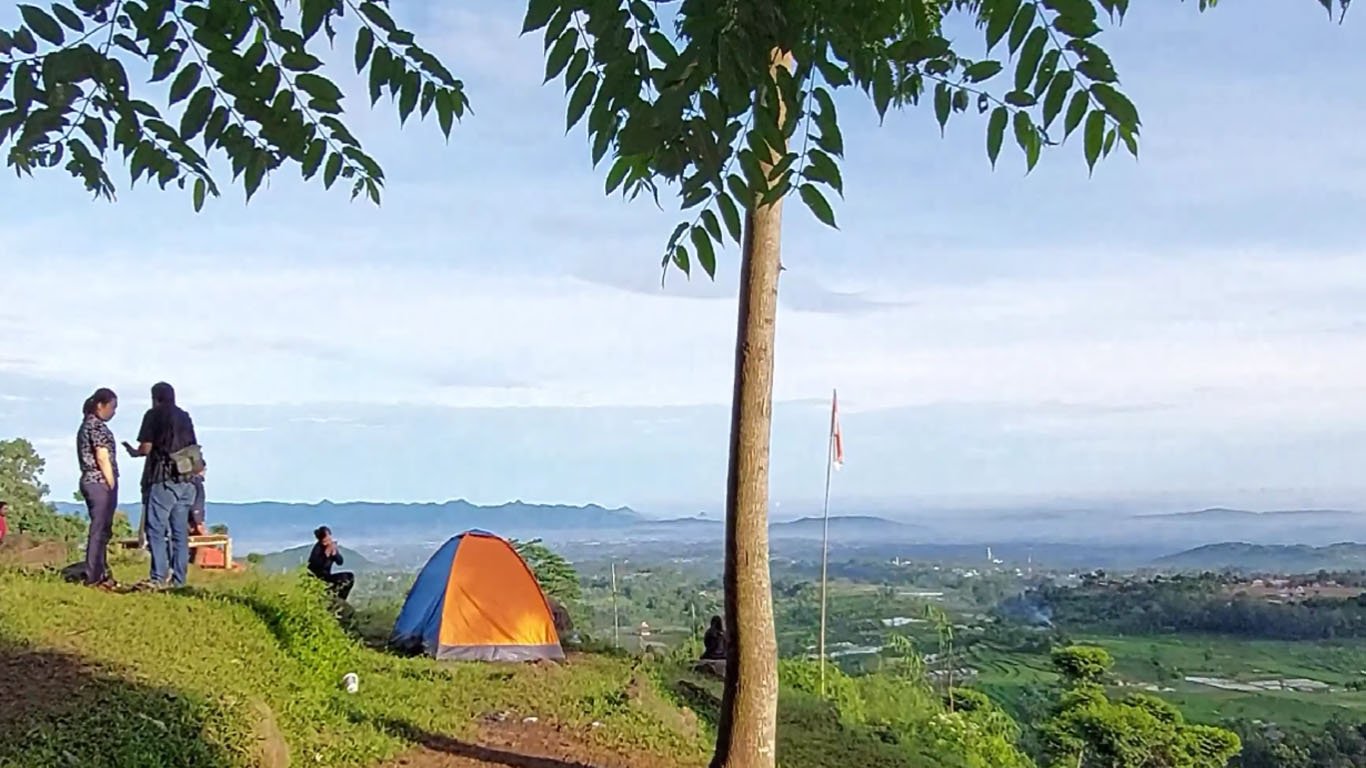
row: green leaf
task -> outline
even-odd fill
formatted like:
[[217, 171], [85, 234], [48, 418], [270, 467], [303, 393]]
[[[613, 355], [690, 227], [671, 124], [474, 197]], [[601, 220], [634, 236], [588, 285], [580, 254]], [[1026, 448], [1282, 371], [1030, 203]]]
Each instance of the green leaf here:
[[605, 194], [610, 195], [624, 182], [633, 164], [632, 160], [629, 157], [623, 156], [617, 158], [610, 169], [606, 177], [605, 184]]
[[1074, 82], [1074, 76], [1070, 70], [1063, 70], [1056, 75], [1048, 88], [1043, 105], [1043, 125], [1046, 130], [1061, 112]]
[[964, 70], [964, 75], [968, 81], [975, 83], [989, 79], [997, 74], [1002, 70], [1003, 66], [1000, 62], [992, 60], [983, 60], [975, 63]]
[[[22, 52], [28, 54], [34, 54], [37, 50], [37, 44], [31, 32], [26, 28], [21, 28], [13, 34], [14, 45]], [[119, 35], [115, 38], [122, 37], [126, 40], [126, 36]]]
[[565, 79], [565, 88], [566, 92], [580, 81], [588, 67], [590, 60], [590, 56], [589, 51], [585, 48], [581, 48], [573, 54], [566, 70]]
[[1055, 76], [1061, 59], [1062, 51], [1056, 48], [1048, 51], [1044, 56], [1040, 64], [1033, 89], [1033, 93], [1036, 98], [1041, 97]]
[[291, 51], [285, 53], [281, 58], [280, 62], [287, 70], [298, 72], [309, 72], [322, 66], [322, 62], [317, 58], [305, 52], [299, 51]]
[[1096, 20], [1097, 12], [1092, 0], [1043, 0], [1044, 6], [1058, 14], [1085, 20]]
[[360, 5], [360, 10], [363, 15], [376, 26], [391, 35], [399, 30], [392, 19], [379, 3], [368, 0]]
[[547, 56], [544, 82], [548, 82], [558, 76], [566, 67], [578, 44], [578, 30], [568, 29], [556, 42]]
[[180, 127], [180, 133], [183, 140], [188, 141], [192, 139], [203, 129], [213, 105], [214, 93], [210, 87], [200, 87], [190, 99], [182, 116]]
[[567, 111], [566, 133], [570, 130], [582, 119], [596, 92], [599, 78], [595, 72], [588, 72], [579, 82], [575, 88], [569, 100]]
[[838, 229], [833, 210], [824, 196], [817, 187], [808, 183], [800, 185], [799, 194], [802, 200], [819, 221], [832, 228]]
[[941, 135], [943, 135], [951, 110], [952, 93], [948, 85], [944, 83], [939, 83], [936, 88], [934, 98], [934, 105], [936, 118], [941, 128]]
[[1027, 2], [1020, 9], [1011, 28], [1008, 42], [1010, 53], [1015, 53], [1033, 28], [1036, 15], [1036, 6], [1031, 2]]
[[420, 96], [420, 90], [421, 78], [417, 72], [409, 72], [403, 81], [400, 91], [398, 109], [399, 107], [400, 124], [404, 123], [416, 107]]
[[732, 173], [727, 178], [726, 183], [731, 195], [743, 205], [744, 209], [748, 211], [753, 204], [755, 197], [746, 181], [739, 175]]
[[1054, 28], [1068, 37], [1079, 39], [1085, 39], [1100, 33], [1101, 29], [1094, 20], [1088, 20], [1072, 16], [1058, 16], [1053, 23]]
[[159, 82], [170, 76], [174, 72], [180, 61], [181, 55], [179, 51], [173, 50], [169, 50], [157, 56], [154, 62], [150, 78], [150, 82]]
[[686, 275], [690, 275], [690, 266], [688, 252], [684, 246], [680, 245], [673, 249], [672, 261], [675, 266]]
[[1099, 110], [1092, 110], [1087, 118], [1084, 133], [1084, 147], [1086, 159], [1089, 168], [1093, 171], [1096, 163], [1099, 159], [1103, 148], [1106, 124], [1105, 113]]
[[294, 81], [297, 88], [303, 91], [315, 99], [322, 101], [340, 102], [344, 96], [339, 88], [329, 80], [317, 74], [305, 73], [297, 76]]
[[206, 194], [206, 185], [203, 178], [196, 178], [193, 189], [193, 204], [195, 212], [200, 212], [204, 205]]
[[324, 182], [325, 188], [330, 189], [335, 182], [342, 168], [342, 163], [343, 159], [340, 154], [334, 153], [328, 157], [324, 172]]
[[383, 87], [388, 81], [392, 58], [387, 47], [381, 46], [374, 50], [373, 57], [370, 64], [368, 83], [372, 106], [377, 103], [382, 93]]
[[101, 154], [107, 149], [107, 129], [104, 121], [92, 115], [85, 118], [81, 124], [81, 128]]
[[1027, 171], [1031, 171], [1037, 164], [1040, 155], [1041, 143], [1037, 132], [1028, 113], [1023, 111], [1015, 112], [1014, 121], [1014, 132], [1017, 143], [1026, 156]]
[[301, 165], [302, 174], [305, 179], [311, 179], [318, 171], [326, 154], [327, 144], [323, 138], [317, 138], [312, 141], [305, 153]]
[[891, 99], [893, 88], [893, 77], [889, 63], [884, 59], [879, 62], [872, 81], [872, 93], [876, 110], [880, 118], [884, 118]]
[[708, 276], [715, 278], [716, 258], [711, 239], [708, 233], [701, 227], [694, 226], [691, 231], [690, 236], [699, 263]]
[[448, 139], [453, 125], [454, 107], [450, 91], [440, 90], [436, 93], [435, 100], [435, 106], [437, 111], [438, 121], [444, 136]]
[[987, 136], [987, 151], [990, 162], [994, 168], [1003, 144], [1004, 133], [1008, 120], [1008, 111], [1006, 107], [997, 107], [989, 118]]
[[741, 243], [742, 229], [741, 218], [735, 202], [729, 194], [719, 193], [716, 200], [728, 233], [737, 244]]
[[356, 70], [358, 74], [363, 70], [370, 57], [374, 44], [374, 36], [368, 26], [361, 26], [357, 33], [354, 52], [354, 61]]
[[1086, 91], [1078, 91], [1074, 95], [1068, 107], [1064, 122], [1065, 130], [1065, 137], [1070, 135], [1080, 126], [1089, 106], [1089, 97]]
[[1048, 33], [1044, 28], [1038, 27], [1031, 32], [1021, 50], [1015, 73], [1015, 91], [1026, 91], [1033, 80], [1042, 57], [1048, 38]]
[[74, 12], [65, 6], [58, 4], [53, 4], [52, 8], [55, 15], [61, 22], [74, 31], [79, 33], [84, 31], [85, 28], [83, 20]]
[[843, 196], [843, 184], [841, 172], [838, 165], [831, 156], [819, 149], [812, 148], [808, 153], [808, 162], [803, 171], [803, 176], [809, 180], [826, 184]]
[[722, 241], [723, 233], [718, 219], [715, 213], [711, 209], [707, 209], [702, 212], [701, 217], [703, 224], [706, 228], [712, 239], [719, 243]]
[[549, 23], [559, 6], [558, 0], [530, 0], [524, 19], [522, 30], [522, 34], [537, 30]]
[[201, 68], [199, 64], [192, 62], [180, 72], [171, 84], [168, 104], [173, 105], [188, 97], [198, 84], [201, 76]]
[[1118, 78], [1111, 64], [1096, 58], [1087, 58], [1077, 64], [1076, 70], [1093, 81], [1110, 83], [1117, 82]]
[[1131, 155], [1137, 160], [1139, 153], [1139, 146], [1137, 137], [1133, 131], [1127, 126], [1121, 125], [1118, 130], [1119, 135]]
[[23, 23], [42, 39], [54, 45], [60, 45], [66, 40], [61, 26], [49, 15], [41, 9], [31, 5], [21, 4], [18, 6]]
[[1123, 94], [1112, 86], [1104, 83], [1096, 83], [1091, 88], [1091, 93], [1105, 110], [1120, 124], [1136, 128], [1141, 124], [1138, 112], [1133, 103]]
[[1020, 8], [1020, 0], [998, 0], [991, 4], [991, 13], [987, 21], [986, 38], [988, 53], [1003, 38], [1010, 29]]

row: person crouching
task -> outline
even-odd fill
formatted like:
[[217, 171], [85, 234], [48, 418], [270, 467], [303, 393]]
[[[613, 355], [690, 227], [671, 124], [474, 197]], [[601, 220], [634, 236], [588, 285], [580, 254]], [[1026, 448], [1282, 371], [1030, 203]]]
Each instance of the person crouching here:
[[342, 565], [344, 560], [328, 526], [322, 526], [315, 530], [316, 542], [309, 556], [308, 569], [311, 574], [329, 585], [329, 589], [339, 600], [346, 601], [354, 585], [354, 575], [349, 572], [340, 572], [334, 573], [332, 569], [334, 565]]

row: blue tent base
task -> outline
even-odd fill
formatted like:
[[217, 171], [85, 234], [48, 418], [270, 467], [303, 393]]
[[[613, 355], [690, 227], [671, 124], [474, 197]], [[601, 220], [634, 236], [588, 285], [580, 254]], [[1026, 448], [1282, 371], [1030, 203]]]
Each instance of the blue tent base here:
[[543, 660], [559, 661], [565, 658], [564, 652], [559, 644], [543, 645], [488, 645], [466, 646], [440, 646], [435, 655], [437, 660], [500, 662], [525, 662]]

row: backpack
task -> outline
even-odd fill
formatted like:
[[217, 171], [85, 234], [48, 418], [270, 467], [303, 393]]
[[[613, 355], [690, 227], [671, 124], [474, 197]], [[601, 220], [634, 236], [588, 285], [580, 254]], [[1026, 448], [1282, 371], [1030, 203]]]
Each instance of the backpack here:
[[178, 475], [188, 478], [198, 474], [203, 471], [206, 465], [203, 457], [201, 445], [192, 444], [170, 454], [169, 457]]

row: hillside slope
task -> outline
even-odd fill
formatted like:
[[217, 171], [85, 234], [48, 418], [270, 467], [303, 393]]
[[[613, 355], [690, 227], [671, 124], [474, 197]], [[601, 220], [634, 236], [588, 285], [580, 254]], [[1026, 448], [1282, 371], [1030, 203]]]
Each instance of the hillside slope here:
[[[365, 649], [348, 638], [324, 608], [313, 583], [292, 578], [222, 577], [178, 594], [110, 594], [64, 584], [54, 578], [0, 571], [0, 700], [0, 766], [197, 766], [204, 768], [298, 765], [375, 767], [400, 758], [411, 766], [536, 764], [528, 755], [582, 764], [648, 767], [703, 764], [704, 748], [697, 723], [672, 705], [627, 660], [581, 655], [565, 665], [519, 666], [438, 663], [424, 659], [401, 659]], [[360, 676], [360, 692], [351, 696], [341, 689], [341, 676], [354, 670]]]

